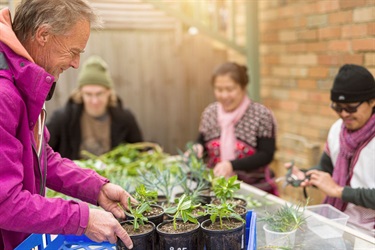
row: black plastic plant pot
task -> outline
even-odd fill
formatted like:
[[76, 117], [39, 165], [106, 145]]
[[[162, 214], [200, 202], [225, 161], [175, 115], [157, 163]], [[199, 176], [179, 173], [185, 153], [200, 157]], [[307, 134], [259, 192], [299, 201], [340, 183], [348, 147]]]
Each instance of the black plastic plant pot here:
[[[226, 250], [240, 250], [244, 249], [244, 223], [232, 229], [227, 229], [225, 226], [223, 230], [213, 230], [208, 228], [212, 223], [210, 219], [208, 219], [201, 224], [201, 228], [203, 237], [203, 243], [206, 250], [219, 250], [217, 249]], [[239, 221], [233, 218], [232, 221]], [[223, 220], [227, 220], [225, 217]], [[215, 223], [219, 223], [217, 220]]]
[[188, 222], [184, 224], [188, 224], [193, 225], [193, 229], [190, 229], [190, 231], [182, 232], [168, 232], [164, 231], [165, 227], [172, 226], [173, 228], [173, 221], [165, 221], [156, 227], [156, 232], [159, 237], [159, 249], [162, 250], [178, 249], [191, 250], [195, 250], [200, 249], [199, 244], [199, 240], [200, 224], [195, 224]]
[[211, 203], [211, 197], [212, 197], [211, 195], [207, 195], [201, 194], [200, 196], [199, 194], [199, 198], [200, 200], [202, 205], [205, 205]]
[[[120, 224], [126, 229], [130, 237], [133, 242], [133, 250], [154, 250], [155, 248], [155, 227], [154, 223], [150, 222], [146, 222], [144, 226], [141, 225], [139, 226], [145, 229], [140, 233], [132, 230], [133, 225], [131, 221], [125, 221]], [[116, 246], [116, 250], [128, 250], [128, 249], [123, 242], [119, 239], [118, 240]]]

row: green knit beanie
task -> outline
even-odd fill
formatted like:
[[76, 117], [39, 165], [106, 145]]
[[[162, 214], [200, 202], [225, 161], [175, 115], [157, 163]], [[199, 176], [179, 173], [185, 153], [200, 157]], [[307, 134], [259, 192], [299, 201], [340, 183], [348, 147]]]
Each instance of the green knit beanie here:
[[107, 88], [112, 88], [113, 84], [113, 82], [109, 72], [107, 63], [100, 57], [95, 55], [88, 58], [83, 65], [78, 77], [78, 83], [79, 87], [81, 87], [85, 85], [99, 85], [103, 86]]

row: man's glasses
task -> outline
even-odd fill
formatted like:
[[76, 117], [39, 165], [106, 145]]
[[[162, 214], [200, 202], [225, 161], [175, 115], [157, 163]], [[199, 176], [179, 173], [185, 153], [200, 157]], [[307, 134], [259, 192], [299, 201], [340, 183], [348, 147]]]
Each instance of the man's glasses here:
[[354, 106], [348, 106], [344, 107], [337, 105], [337, 103], [332, 102], [331, 104], [331, 108], [338, 113], [340, 113], [344, 110], [348, 113], [353, 113], [357, 112], [358, 107], [365, 101], [363, 101], [358, 104]]

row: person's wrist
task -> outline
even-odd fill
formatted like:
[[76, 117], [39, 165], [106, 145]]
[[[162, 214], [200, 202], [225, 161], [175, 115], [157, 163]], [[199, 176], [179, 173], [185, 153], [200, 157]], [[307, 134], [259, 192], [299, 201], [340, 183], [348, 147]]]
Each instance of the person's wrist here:
[[343, 194], [344, 187], [340, 186], [338, 186], [336, 192], [336, 196], [334, 197], [341, 198], [342, 198], [342, 192]]

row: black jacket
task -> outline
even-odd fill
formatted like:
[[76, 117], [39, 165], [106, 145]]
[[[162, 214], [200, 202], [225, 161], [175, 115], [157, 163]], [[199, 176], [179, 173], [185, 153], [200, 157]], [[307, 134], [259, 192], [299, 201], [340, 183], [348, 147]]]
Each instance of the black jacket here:
[[[63, 157], [68, 158], [73, 160], [80, 159], [80, 154], [79, 150], [81, 142], [81, 137], [80, 118], [83, 111], [83, 104], [74, 103], [70, 98], [65, 106], [65, 107], [55, 111], [52, 115], [47, 124], [47, 127], [50, 133], [50, 139], [49, 144], [55, 151], [60, 153]], [[119, 101], [117, 106], [109, 108], [109, 112], [111, 116], [111, 147], [112, 149], [122, 143], [134, 143], [143, 141], [142, 135], [136, 120], [130, 110], [122, 108], [121, 102]]]

